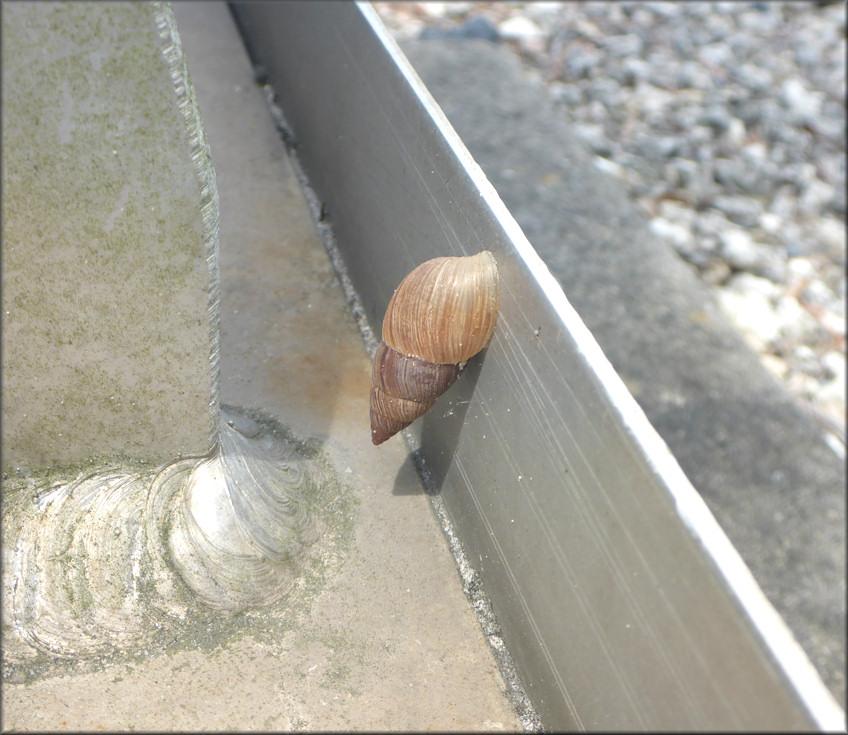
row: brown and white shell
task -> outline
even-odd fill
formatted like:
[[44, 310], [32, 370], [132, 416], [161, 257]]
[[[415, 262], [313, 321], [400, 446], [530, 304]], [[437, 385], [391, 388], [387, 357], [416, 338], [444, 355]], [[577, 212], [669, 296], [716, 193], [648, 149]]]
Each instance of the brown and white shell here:
[[382, 443], [429, 410], [435, 402], [458, 378], [467, 360], [485, 347], [491, 339], [497, 319], [499, 304], [499, 281], [496, 263], [491, 251], [483, 251], [473, 256], [435, 258], [423, 263], [406, 276], [393, 294], [384, 317], [381, 342], [376, 351], [372, 371], [371, 407], [370, 411], [372, 440], [375, 445]]

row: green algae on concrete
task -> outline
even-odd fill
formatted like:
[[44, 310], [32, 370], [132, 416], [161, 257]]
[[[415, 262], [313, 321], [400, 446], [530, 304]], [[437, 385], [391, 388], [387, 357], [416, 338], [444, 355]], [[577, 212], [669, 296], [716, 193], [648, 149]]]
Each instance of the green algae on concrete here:
[[2, 272], [3, 472], [43, 472], [55, 466], [90, 467], [93, 456], [111, 466], [129, 462], [157, 465], [178, 456], [205, 454], [211, 449], [217, 426], [216, 324], [217, 292], [217, 197], [206, 144], [190, 83], [181, 78], [181, 54], [169, 7], [160, 3], [12, 2], [3, 4], [3, 227]]

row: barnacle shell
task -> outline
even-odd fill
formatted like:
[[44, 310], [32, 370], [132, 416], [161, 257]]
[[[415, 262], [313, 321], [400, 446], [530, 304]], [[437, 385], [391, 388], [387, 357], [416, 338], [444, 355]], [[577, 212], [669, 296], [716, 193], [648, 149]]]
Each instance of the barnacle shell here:
[[421, 264], [401, 282], [389, 303], [383, 323], [383, 340], [376, 351], [372, 370], [371, 413], [372, 440], [375, 445], [381, 443], [424, 414], [458, 377], [468, 359], [487, 345], [492, 336], [497, 318], [499, 300], [497, 267], [493, 256], [488, 250], [473, 256], [436, 258]]

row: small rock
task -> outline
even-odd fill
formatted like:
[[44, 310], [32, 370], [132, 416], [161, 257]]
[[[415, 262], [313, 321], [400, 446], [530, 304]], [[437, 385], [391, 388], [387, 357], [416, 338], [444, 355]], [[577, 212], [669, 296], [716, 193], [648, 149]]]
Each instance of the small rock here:
[[626, 171], [621, 165], [607, 158], [600, 156], [593, 156], [593, 164], [600, 170], [610, 175], [620, 178], [626, 178]]
[[[730, 117], [724, 105], [715, 105], [702, 111], [697, 119], [697, 123], [703, 125], [707, 126], [721, 132], [725, 131], [729, 128], [731, 119], [739, 119]], [[740, 122], [744, 128], [744, 123]]]
[[819, 389], [819, 383], [815, 378], [803, 372], [791, 372], [786, 380], [786, 385], [789, 391], [797, 396], [801, 396], [809, 400], [814, 398]]
[[730, 118], [726, 133], [726, 138], [729, 144], [737, 148], [743, 145], [746, 139], [747, 135], [746, 127], [743, 121], [736, 117]]
[[822, 332], [817, 320], [792, 296], [784, 295], [779, 298], [774, 311], [779, 322], [779, 335], [785, 339], [794, 340], [809, 339]]
[[434, 26], [428, 26], [422, 29], [419, 35], [420, 39], [478, 39], [497, 43], [500, 39], [497, 29], [486, 17], [477, 16], [466, 19], [459, 27], [442, 28]]
[[832, 217], [824, 217], [819, 220], [816, 230], [816, 233], [823, 250], [836, 258], [841, 258], [844, 264], [846, 245], [846, 232], [845, 223]]
[[562, 10], [562, 2], [550, 0], [538, 0], [525, 7], [525, 11], [532, 17], [545, 19], [548, 16], [554, 16]]
[[698, 213], [695, 223], [695, 228], [698, 233], [708, 236], [714, 236], [718, 238], [719, 234], [729, 229], [732, 225], [722, 212], [712, 208], [708, 208]]
[[721, 246], [721, 253], [731, 265], [741, 270], [754, 271], [759, 264], [760, 260], [760, 252], [751, 236], [746, 231], [731, 227], [719, 233], [719, 239]]
[[699, 46], [696, 52], [697, 57], [706, 67], [723, 67], [732, 64], [733, 60], [732, 52], [727, 44], [720, 42], [715, 42]]
[[797, 210], [797, 200], [792, 191], [791, 187], [784, 185], [777, 190], [768, 211], [779, 216], [785, 220], [792, 220], [796, 218]]
[[602, 156], [608, 156], [611, 152], [611, 145], [605, 134], [603, 124], [579, 124], [574, 126], [573, 130], [576, 136], [588, 145], [595, 154]]
[[575, 84], [556, 81], [552, 83], [549, 88], [549, 92], [554, 102], [571, 106], [575, 106], [583, 104], [584, 100], [583, 92], [579, 86]]
[[691, 252], [694, 248], [694, 238], [689, 228], [669, 221], [661, 217], [655, 217], [650, 221], [649, 226], [652, 232], [656, 235], [664, 239], [674, 246], [677, 251], [686, 252]]
[[718, 258], [712, 257], [707, 258], [705, 263], [700, 263], [696, 262], [696, 254], [690, 255], [681, 253], [690, 262], [699, 267], [701, 277], [704, 282], [711, 286], [720, 286], [726, 283], [732, 273], [730, 267], [722, 260]]
[[693, 61], [684, 61], [678, 68], [676, 72], [675, 83], [676, 87], [680, 89], [696, 89], [703, 90], [713, 88], [713, 76], [701, 65]]
[[801, 295], [802, 300], [808, 304], [826, 309], [837, 310], [839, 301], [836, 295], [814, 272], [806, 277], [810, 279]]
[[815, 392], [815, 401], [821, 404], [828, 405], [844, 406], [846, 399], [846, 387], [844, 379], [833, 379], [820, 386]]
[[806, 373], [811, 374], [819, 372], [820, 362], [815, 352], [808, 346], [808, 345], [802, 344], [794, 347], [791, 352], [791, 356], [793, 368], [797, 371], [802, 371]]
[[836, 351], [829, 351], [821, 356], [821, 363], [827, 372], [830, 378], [844, 382], [846, 379], [846, 358], [844, 354]]
[[602, 44], [604, 48], [612, 57], [631, 58], [640, 56], [643, 49], [643, 43], [639, 35], [632, 33], [618, 35], [608, 36], [603, 39]]
[[820, 179], [813, 179], [809, 184], [804, 192], [798, 202], [807, 215], [814, 214], [818, 214], [831, 204], [836, 195], [836, 191], [831, 185], [826, 183]]
[[766, 368], [775, 376], [780, 379], [783, 379], [787, 374], [789, 369], [785, 361], [776, 355], [766, 353], [759, 356]]
[[715, 179], [720, 184], [731, 194], [735, 194], [759, 196], [767, 196], [774, 190], [776, 181], [777, 167], [769, 159], [748, 161], [741, 158], [723, 158], [716, 158], [713, 165]]
[[434, 4], [439, 4], [443, 6], [441, 9], [442, 13], [449, 16], [463, 16], [474, 10], [474, 3], [460, 0], [452, 0], [451, 2], [433, 3]]
[[816, 277], [817, 270], [812, 260], [806, 257], [792, 257], [787, 262], [787, 271], [790, 284], [800, 280], [811, 279]]
[[801, 79], [797, 77], [791, 77], [784, 82], [781, 89], [780, 99], [797, 123], [804, 124], [814, 120], [818, 114], [823, 100], [823, 95], [819, 92], [815, 92], [808, 90]]
[[819, 322], [824, 329], [833, 335], [837, 335], [844, 338], [846, 334], [846, 320], [844, 312], [838, 313], [828, 310], [824, 310], [819, 315]]
[[784, 223], [783, 218], [778, 215], [771, 212], [766, 212], [760, 215], [759, 225], [765, 233], [772, 234], [772, 235], [776, 234], [781, 230]]
[[748, 273], [738, 273], [731, 278], [727, 285], [728, 288], [744, 296], [755, 294], [761, 296], [769, 301], [770, 305], [780, 297], [780, 289], [776, 284], [768, 279]]
[[681, 202], [668, 199], [659, 201], [658, 210], [660, 216], [672, 222], [683, 225], [690, 230], [696, 217], [696, 213], [693, 208]]
[[598, 100], [608, 108], [618, 108], [623, 104], [621, 87], [616, 81], [609, 77], [597, 77], [590, 82], [585, 88], [585, 93], [590, 100]]
[[770, 344], [778, 338], [780, 325], [774, 310], [768, 297], [755, 290], [742, 292], [734, 288], [722, 288], [717, 291], [718, 300], [731, 322], [735, 324], [752, 348], [759, 352], [764, 352]]
[[601, 65], [603, 55], [601, 51], [593, 46], [575, 43], [568, 47], [564, 62], [564, 68], [568, 73], [565, 81], [577, 80], [591, 76], [590, 72]]
[[635, 86], [646, 81], [650, 72], [650, 64], [646, 60], [638, 58], [626, 58], [618, 73], [618, 79], [623, 84], [631, 86]]
[[425, 3], [420, 7], [426, 14], [432, 18], [441, 18], [446, 14], [448, 3], [436, 0], [434, 1]]
[[518, 40], [539, 39], [545, 36], [544, 32], [534, 21], [527, 17], [522, 15], [515, 15], [501, 22], [497, 26], [497, 30], [501, 38], [509, 40]]
[[469, 18], [462, 23], [459, 30], [462, 38], [476, 39], [485, 40], [496, 44], [500, 39], [498, 31], [491, 21], [484, 17], [479, 16]]
[[766, 277], [775, 282], [783, 281], [785, 277], [786, 267], [780, 255], [771, 248], [763, 244], [755, 242], [751, 236], [745, 231], [735, 227], [731, 227], [718, 234], [722, 255], [733, 268]]
[[724, 196], [718, 196], [712, 201], [711, 206], [725, 214], [730, 221], [745, 227], [753, 227], [759, 225], [763, 212], [762, 205], [756, 200], [749, 197], [738, 196], [734, 197]]
[[641, 110], [644, 117], [648, 118], [662, 114], [673, 102], [675, 97], [672, 93], [648, 83], [644, 83], [637, 86], [635, 93], [638, 97]]
[[736, 71], [736, 76], [742, 85], [746, 87], [753, 92], [764, 92], [771, 89], [773, 85], [773, 76], [770, 71], [761, 66], [750, 63], [744, 63]]
[[796, 257], [808, 254], [813, 251], [805, 241], [806, 240], [797, 221], [786, 221], [781, 229], [777, 232], [775, 236], [782, 244], [786, 252], [789, 257]]

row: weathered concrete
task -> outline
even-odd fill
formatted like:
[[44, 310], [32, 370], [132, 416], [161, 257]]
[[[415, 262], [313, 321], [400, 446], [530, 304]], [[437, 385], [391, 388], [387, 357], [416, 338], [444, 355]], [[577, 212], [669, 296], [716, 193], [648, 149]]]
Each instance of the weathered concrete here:
[[845, 698], [845, 466], [824, 441], [818, 428], [771, 377], [724, 316], [702, 282], [668, 245], [657, 241], [617, 180], [599, 171], [547, 97], [540, 77], [523, 69], [511, 51], [481, 40], [419, 40], [403, 42], [403, 50], [566, 294], [718, 520], [839, 701]]
[[209, 452], [217, 414], [210, 307], [215, 275], [207, 260], [214, 243], [217, 210], [206, 180], [213, 175], [204, 156], [204, 141], [188, 91], [176, 91], [172, 73], [179, 77], [179, 58], [166, 61], [167, 34], [168, 9], [152, 3], [3, 3], [3, 81], [2, 418], [4, 471], [161, 462], [179, 455]]
[[181, 3], [175, 7], [214, 156], [221, 198], [222, 286], [222, 402], [259, 410], [321, 446], [358, 502], [338, 545], [327, 550], [327, 565], [304, 573], [294, 592], [278, 604], [222, 619], [214, 636], [200, 625], [168, 650], [148, 648], [127, 656], [70, 663], [58, 675], [34, 677], [29, 683], [3, 683], [3, 729], [127, 730], [298, 729], [335, 730], [516, 730], [521, 727], [470, 604], [464, 596], [455, 565], [402, 441], [375, 448], [371, 445], [368, 409], [371, 364], [314, 227], [225, 5], [218, 3]]

